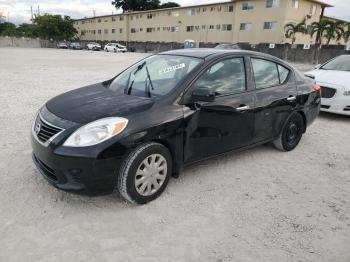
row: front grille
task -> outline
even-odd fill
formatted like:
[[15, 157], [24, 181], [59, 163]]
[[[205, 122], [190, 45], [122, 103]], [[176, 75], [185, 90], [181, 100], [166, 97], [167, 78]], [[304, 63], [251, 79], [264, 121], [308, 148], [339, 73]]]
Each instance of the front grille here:
[[38, 140], [43, 143], [47, 142], [49, 139], [56, 135], [64, 129], [52, 125], [45, 121], [38, 115], [37, 119], [36, 119], [34, 127], [34, 131], [37, 136]]
[[335, 95], [336, 91], [336, 89], [327, 87], [321, 86], [322, 96], [322, 98], [331, 98]]
[[48, 166], [34, 155], [33, 157], [37, 165], [37, 166], [40, 170], [46, 176], [50, 179], [54, 181], [58, 181], [58, 179], [55, 174], [55, 171], [51, 168]]

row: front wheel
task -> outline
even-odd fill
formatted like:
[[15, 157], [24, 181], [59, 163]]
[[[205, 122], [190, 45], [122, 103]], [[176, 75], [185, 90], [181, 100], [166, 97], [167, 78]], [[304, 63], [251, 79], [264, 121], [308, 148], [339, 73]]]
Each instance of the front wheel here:
[[305, 126], [303, 118], [299, 113], [294, 113], [289, 117], [284, 125], [281, 133], [279, 137], [274, 141], [273, 140], [273, 145], [278, 149], [282, 151], [290, 151], [296, 148], [296, 147], [299, 143], [302, 137], [304, 130]]
[[158, 143], [151, 142], [142, 145], [137, 148], [127, 157], [122, 166], [118, 178], [118, 190], [123, 198], [132, 203], [144, 204], [157, 198], [165, 189], [168, 183], [172, 168], [172, 158], [168, 149], [164, 146]]

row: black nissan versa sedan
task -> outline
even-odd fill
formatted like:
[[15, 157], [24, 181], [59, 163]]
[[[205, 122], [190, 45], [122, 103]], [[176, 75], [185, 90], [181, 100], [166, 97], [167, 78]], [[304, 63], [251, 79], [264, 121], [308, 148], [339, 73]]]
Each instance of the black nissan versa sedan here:
[[243, 50], [189, 49], [164, 52], [148, 57], [133, 65], [110, 80], [64, 93], [48, 101], [40, 110], [35, 118], [32, 129], [33, 160], [41, 174], [55, 187], [67, 191], [91, 195], [109, 194], [116, 188], [127, 201], [143, 204], [156, 198], [163, 192], [171, 176], [177, 177], [185, 165], [230, 151], [235, 151], [270, 142], [278, 149], [284, 151], [294, 150], [308, 127], [317, 117], [320, 107], [320, 87], [283, 61], [269, 55]]

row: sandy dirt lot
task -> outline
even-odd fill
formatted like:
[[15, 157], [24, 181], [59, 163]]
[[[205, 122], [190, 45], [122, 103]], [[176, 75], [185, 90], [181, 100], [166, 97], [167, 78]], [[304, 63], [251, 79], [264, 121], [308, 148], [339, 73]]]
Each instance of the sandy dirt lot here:
[[350, 118], [326, 114], [321, 114], [317, 121], [310, 127], [296, 150], [288, 153], [282, 153], [270, 147], [265, 146], [207, 161], [185, 169], [180, 179], [172, 179], [163, 195], [155, 201], [143, 206], [130, 205], [122, 201], [117, 193], [105, 197], [91, 198], [64, 193], [50, 186], [35, 169], [31, 159], [30, 134], [31, 122], [36, 112], [49, 98], [66, 91], [111, 77], [128, 65], [145, 56], [144, 54], [114, 54], [102, 52], [38, 49], [0, 48], [0, 214], [0, 261], [178, 261], [327, 261], [350, 262]]

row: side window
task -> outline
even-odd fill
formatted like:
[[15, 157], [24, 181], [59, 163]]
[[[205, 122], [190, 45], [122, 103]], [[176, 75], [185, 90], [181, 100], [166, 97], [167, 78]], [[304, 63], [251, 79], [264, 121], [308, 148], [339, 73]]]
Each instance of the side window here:
[[281, 65], [278, 64], [278, 68], [280, 81], [280, 84], [284, 84], [286, 81], [289, 75], [290, 71], [290, 70]]
[[244, 58], [232, 58], [225, 60], [221, 61], [212, 66], [197, 80], [195, 84], [195, 88], [199, 88], [206, 87], [212, 89], [216, 95], [222, 95], [238, 93], [242, 92], [246, 90], [246, 79], [244, 62]]
[[279, 75], [277, 67], [277, 64], [273, 62], [261, 59], [252, 58], [251, 60], [253, 69], [256, 87], [258, 89], [260, 89], [278, 85], [280, 84]]

